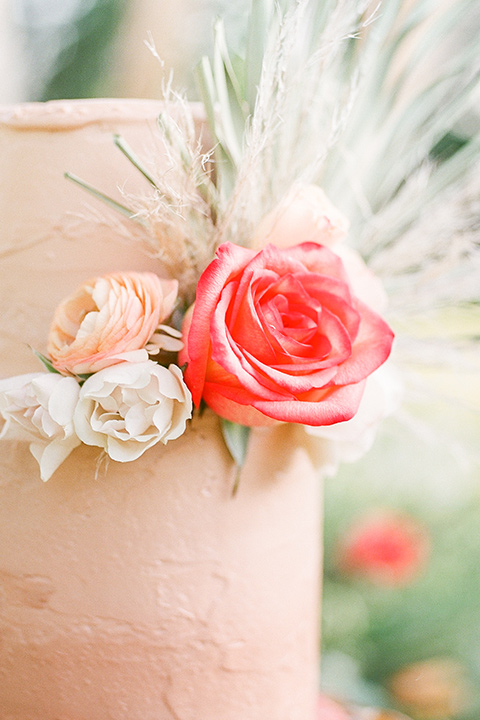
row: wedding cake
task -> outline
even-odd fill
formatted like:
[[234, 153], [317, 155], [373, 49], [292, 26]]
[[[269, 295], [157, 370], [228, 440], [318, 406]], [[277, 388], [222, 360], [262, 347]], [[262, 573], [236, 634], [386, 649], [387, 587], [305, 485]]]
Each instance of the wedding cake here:
[[[474, 180], [480, 152], [464, 113], [471, 106], [473, 41], [445, 62], [437, 63], [438, 47], [458, 44], [458, 3], [449, 3], [427, 23], [402, 10], [380, 14], [366, 2], [253, 2], [242, 48], [232, 49], [221, 20], [215, 22], [212, 55], [199, 63], [196, 78], [201, 105], [191, 105], [166, 77], [161, 102], [115, 100], [57, 101], [0, 108], [0, 720], [317, 720], [329, 711], [317, 704], [321, 558], [321, 481], [344, 461], [357, 460], [372, 444], [378, 421], [396, 409], [401, 392], [394, 365], [407, 363], [407, 397], [421, 400], [427, 367], [468, 368], [472, 339], [467, 328], [445, 338], [443, 309], [474, 307], [478, 296], [478, 216]], [[387, 367], [394, 333], [383, 318], [388, 306], [391, 321], [403, 328], [393, 368]], [[439, 336], [425, 337], [423, 319], [439, 318]]]
[[[33, 449], [14, 433], [4, 433], [0, 456], [0, 718], [10, 720], [313, 720], [316, 691], [320, 560], [320, 502], [316, 460], [309, 436], [295, 424], [276, 424], [251, 430], [246, 459], [240, 471], [226, 446], [218, 415], [207, 408], [203, 413], [195, 412], [184, 433], [165, 444], [157, 443], [133, 462], [104, 461], [101, 447], [79, 442], [43, 483]], [[169, 273], [161, 260], [127, 237], [124, 228], [105, 221], [103, 205], [63, 176], [72, 172], [121, 203], [123, 192], [145, 194], [150, 186], [111, 141], [117, 133], [143, 158], [155, 153], [159, 164], [157, 117], [162, 107], [153, 101], [60, 101], [0, 109], [0, 196], [2, 227], [0, 238], [0, 377], [25, 376], [44, 371], [32, 349], [46, 356], [48, 335], [56, 307], [85, 282], [114, 273], [150, 272], [164, 279]], [[69, 382], [72, 377], [46, 374]]]

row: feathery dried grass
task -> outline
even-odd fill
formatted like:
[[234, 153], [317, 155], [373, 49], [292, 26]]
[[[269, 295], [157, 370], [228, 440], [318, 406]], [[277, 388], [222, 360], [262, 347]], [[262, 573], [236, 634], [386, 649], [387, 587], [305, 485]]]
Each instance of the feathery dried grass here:
[[160, 259], [171, 275], [179, 280], [180, 294], [187, 303], [193, 300], [199, 276], [210, 261], [215, 249], [214, 229], [216, 198], [216, 192], [211, 178], [212, 170], [210, 151], [205, 150], [205, 139], [199, 131], [199, 118], [194, 115], [195, 109], [181, 96], [173, 93], [169, 86], [165, 92], [165, 111], [159, 116], [158, 151], [142, 163], [150, 181], [150, 190], [142, 194], [125, 194], [125, 200], [141, 227], [140, 233], [142, 241], [152, 256]]
[[246, 128], [242, 157], [237, 167], [237, 182], [225, 210], [220, 233], [223, 238], [247, 245], [253, 229], [260, 219], [288, 190], [295, 181], [311, 182], [316, 179], [318, 171], [341, 134], [355, 95], [358, 73], [345, 77], [343, 61], [351, 40], [372, 18], [366, 14], [368, 1], [342, 0], [333, 4], [328, 2], [320, 6], [310, 0], [299, 0], [280, 18], [272, 22], [266, 46], [254, 109]]

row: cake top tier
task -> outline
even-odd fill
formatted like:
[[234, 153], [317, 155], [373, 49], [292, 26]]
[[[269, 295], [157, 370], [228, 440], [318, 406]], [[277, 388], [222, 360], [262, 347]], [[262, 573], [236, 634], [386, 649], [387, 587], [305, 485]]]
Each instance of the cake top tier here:
[[141, 156], [151, 154], [158, 138], [157, 119], [163, 105], [158, 102], [130, 100], [78, 100], [6, 106], [0, 109], [0, 214], [2, 218], [2, 233], [0, 239], [0, 376], [39, 371], [38, 363], [28, 345], [44, 353], [48, 329], [55, 307], [80, 284], [91, 277], [120, 270], [150, 270], [165, 275], [161, 262], [150, 258], [130, 236], [114, 212], [65, 178], [65, 172], [73, 173], [122, 203], [123, 191], [141, 193], [148, 190], [148, 183], [114, 145], [113, 136], [120, 133]]
[[62, 100], [39, 103], [35, 102], [15, 105], [8, 105], [0, 106], [0, 125], [4, 125], [12, 128], [34, 130], [66, 130], [98, 123], [134, 123], [157, 116], [162, 108], [162, 103], [157, 101], [137, 99], [103, 99], [73, 100]]

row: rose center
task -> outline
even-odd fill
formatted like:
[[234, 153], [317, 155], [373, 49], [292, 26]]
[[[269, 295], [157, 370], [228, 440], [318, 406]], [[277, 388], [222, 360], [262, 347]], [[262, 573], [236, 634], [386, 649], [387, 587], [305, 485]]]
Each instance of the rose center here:
[[298, 306], [298, 303], [292, 302], [285, 295], [277, 295], [269, 304], [271, 312], [271, 316], [275, 316], [277, 329], [287, 336], [292, 338], [301, 343], [308, 343], [313, 337], [317, 329], [317, 321], [305, 313], [305, 305]]

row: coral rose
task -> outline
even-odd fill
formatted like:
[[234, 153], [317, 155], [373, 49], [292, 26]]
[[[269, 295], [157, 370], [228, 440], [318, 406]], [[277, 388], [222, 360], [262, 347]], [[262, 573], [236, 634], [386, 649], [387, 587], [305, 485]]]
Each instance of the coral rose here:
[[60, 304], [55, 313], [49, 336], [48, 351], [53, 365], [60, 373], [89, 374], [125, 360], [144, 361], [148, 356], [143, 349], [161, 321], [171, 314], [177, 297], [178, 285], [177, 280], [164, 280], [149, 272], [122, 272], [94, 279], [81, 286], [75, 293]]
[[260, 252], [226, 243], [217, 250], [217, 255], [200, 278], [194, 309], [187, 315], [184, 326], [184, 349], [180, 354], [180, 363], [187, 363], [185, 379], [197, 407], [202, 398], [213, 410], [226, 419], [246, 425], [263, 425], [278, 421], [293, 422], [316, 426], [330, 424], [350, 419], [357, 411], [362, 395], [366, 378], [385, 361], [390, 352], [393, 336], [389, 327], [374, 311], [353, 295], [341, 259], [329, 249], [315, 243], [304, 243], [285, 250], [268, 245]]

